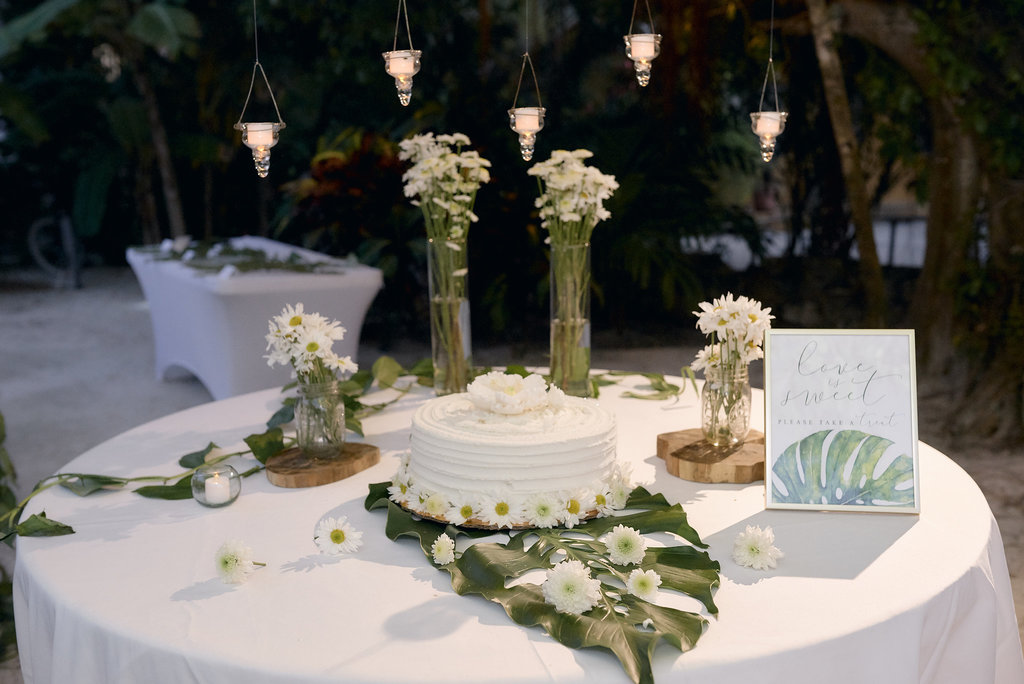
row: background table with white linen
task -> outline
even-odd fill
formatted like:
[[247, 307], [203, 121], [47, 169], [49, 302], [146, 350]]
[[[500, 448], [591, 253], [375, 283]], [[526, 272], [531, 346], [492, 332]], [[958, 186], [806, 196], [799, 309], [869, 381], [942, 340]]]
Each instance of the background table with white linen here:
[[242, 272], [231, 275], [196, 270], [177, 260], [159, 260], [149, 251], [129, 249], [126, 257], [138, 279], [149, 306], [153, 330], [157, 378], [163, 378], [176, 366], [196, 376], [216, 400], [285, 384], [290, 380], [290, 367], [269, 367], [264, 358], [269, 319], [281, 313], [286, 304], [303, 303], [306, 312], [317, 312], [332, 320], [338, 320], [347, 331], [345, 339], [335, 342], [333, 349], [338, 355], [356, 357], [360, 333], [367, 310], [384, 283], [379, 269], [330, 257], [311, 251], [253, 235], [230, 239], [232, 248], [261, 250], [270, 257], [284, 260], [295, 253], [306, 263], [322, 263], [332, 267], [331, 272], [302, 272], [275, 270]]
[[[19, 538], [15, 579], [16, 626], [25, 682], [244, 682], [248, 684], [312, 682], [628, 682], [618, 662], [606, 651], [566, 649], [539, 630], [515, 625], [498, 605], [477, 597], [456, 596], [445, 573], [433, 568], [413, 540], [390, 541], [384, 535], [385, 512], [363, 510], [368, 484], [389, 480], [407, 443], [411, 413], [431, 393], [419, 387], [392, 407], [365, 419], [366, 440], [382, 447], [382, 463], [345, 481], [310, 489], [276, 489], [260, 473], [245, 480], [240, 498], [227, 508], [207, 509], [192, 501], [151, 501], [125, 491], [80, 498], [59, 488], [38, 495], [27, 508], [73, 526], [77, 533], [59, 538]], [[699, 425], [697, 399], [690, 389], [678, 402], [619, 398], [625, 385], [605, 388], [600, 399], [617, 415], [619, 456], [633, 464], [635, 480], [681, 504], [723, 568], [715, 600], [720, 610], [693, 651], [682, 654], [663, 643], [654, 658], [655, 681], [732, 683], [767, 682], [808, 683], [1023, 682], [1024, 666], [1000, 534], [983, 495], [967, 474], [943, 454], [920, 445], [921, 515], [765, 510], [763, 485], [706, 485], [673, 478], [655, 454], [658, 433]], [[265, 391], [196, 407], [138, 427], [94, 448], [68, 464], [66, 471], [119, 475], [174, 474], [177, 457], [213, 442], [229, 448], [261, 426], [280, 404], [277, 391]], [[735, 535], [750, 525], [771, 526], [785, 555], [776, 571], [760, 572], [737, 566], [729, 556]], [[227, 539], [242, 539], [268, 567], [257, 569], [243, 585], [225, 585], [217, 576], [212, 558]], [[355, 555], [320, 556], [312, 538], [319, 519], [341, 514], [363, 533], [363, 546]], [[763, 415], [763, 394], [755, 392], [754, 416]]]

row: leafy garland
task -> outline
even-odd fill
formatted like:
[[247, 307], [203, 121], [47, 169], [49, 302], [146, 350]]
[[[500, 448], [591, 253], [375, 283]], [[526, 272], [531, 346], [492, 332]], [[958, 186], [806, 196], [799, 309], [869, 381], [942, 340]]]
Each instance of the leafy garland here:
[[228, 241], [202, 241], [179, 250], [175, 249], [165, 250], [157, 246], [138, 247], [134, 250], [146, 254], [156, 261], [177, 261], [193, 269], [209, 273], [218, 273], [226, 266], [232, 266], [237, 272], [269, 271], [285, 271], [301, 273], [344, 273], [344, 267], [336, 262], [318, 262], [307, 259], [296, 252], [292, 252], [284, 258], [269, 255], [264, 250], [247, 247], [235, 247]]
[[[708, 548], [688, 522], [680, 504], [670, 505], [662, 494], [652, 494], [640, 486], [631, 493], [622, 514], [589, 520], [569, 530], [557, 528], [511, 532], [508, 543], [476, 542], [445, 566], [434, 564], [432, 547], [441, 535], [478, 537], [495, 533], [471, 531], [417, 517], [389, 500], [387, 490], [391, 482], [372, 484], [364, 505], [369, 510], [387, 507], [386, 534], [392, 541], [404, 536], [415, 537], [431, 563], [450, 574], [453, 588], [460, 595], [475, 594], [501, 605], [512, 620], [523, 626], [539, 626], [559, 643], [572, 648], [598, 647], [610, 651], [618, 658], [630, 679], [638, 684], [653, 684], [652, 660], [656, 647], [663, 640], [683, 652], [694, 648], [708, 620], [699, 614], [654, 604], [629, 594], [623, 588], [630, 570], [609, 560], [605, 544], [598, 539], [617, 525], [627, 525], [642, 533], [668, 532], [690, 543], [647, 549], [639, 568], [659, 573], [663, 586], [699, 600], [711, 615], [718, 615], [712, 592], [720, 584], [719, 563], [695, 547]], [[526, 582], [507, 587], [507, 582], [534, 570], [547, 570], [564, 559], [579, 560], [600, 579], [601, 599], [595, 607], [580, 615], [559, 612], [544, 599], [540, 585]]]

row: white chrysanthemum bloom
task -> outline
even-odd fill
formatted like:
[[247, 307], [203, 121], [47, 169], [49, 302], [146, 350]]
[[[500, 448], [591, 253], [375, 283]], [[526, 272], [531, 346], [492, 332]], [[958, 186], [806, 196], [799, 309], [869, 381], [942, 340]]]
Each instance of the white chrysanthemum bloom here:
[[629, 565], [642, 563], [644, 557], [647, 543], [645, 538], [634, 528], [622, 525], [616, 525], [605, 537], [604, 541], [608, 550], [608, 556], [612, 563], [619, 565]]
[[433, 562], [438, 565], [447, 565], [455, 560], [455, 541], [445, 533], [443, 533], [431, 544], [431, 551]]
[[462, 494], [460, 497], [452, 501], [451, 505], [445, 513], [444, 517], [450, 524], [459, 525], [466, 523], [466, 521], [476, 517], [476, 509], [473, 500]]
[[655, 570], [650, 570], [644, 571], [638, 568], [632, 571], [629, 576], [626, 583], [626, 587], [629, 593], [643, 600], [651, 603], [655, 602], [659, 588], [662, 582], [660, 575]]
[[593, 493], [585, 490], [576, 490], [563, 494], [562, 499], [562, 509], [561, 513], [562, 523], [565, 527], [570, 529], [580, 523], [583, 518], [594, 509], [596, 505]]
[[242, 583], [253, 570], [256, 564], [252, 559], [252, 550], [239, 540], [229, 540], [218, 549], [215, 556], [215, 563], [217, 571], [224, 582], [233, 584]]
[[556, 565], [548, 571], [545, 580], [540, 587], [546, 602], [554, 606], [557, 612], [573, 614], [582, 614], [595, 606], [600, 598], [600, 581], [591, 577], [589, 569], [578, 560], [566, 560]]
[[335, 554], [355, 552], [362, 544], [362, 532], [355, 530], [348, 522], [346, 516], [338, 518], [327, 517], [319, 523], [314, 538], [317, 545], [322, 553], [334, 555]]
[[450, 507], [450, 505], [446, 497], [438, 493], [430, 493], [422, 503], [421, 508], [428, 516], [435, 518], [439, 518], [443, 517]]
[[499, 528], [510, 527], [523, 518], [521, 504], [517, 503], [510, 494], [507, 493], [495, 496], [482, 496], [478, 508], [480, 518], [485, 524]]
[[739, 565], [759, 570], [772, 569], [776, 567], [778, 559], [784, 556], [781, 550], [774, 546], [774, 532], [770, 526], [763, 529], [758, 526], [752, 526], [748, 525], [744, 532], [739, 533], [734, 542], [732, 557]]
[[493, 371], [478, 377], [466, 387], [470, 399], [478, 409], [504, 415], [517, 415], [548, 406], [549, 401], [548, 385], [542, 376], [533, 373], [525, 377], [500, 371]]
[[536, 493], [527, 498], [524, 505], [524, 515], [526, 520], [531, 526], [539, 528], [552, 528], [559, 524], [564, 505], [559, 498], [548, 493]]

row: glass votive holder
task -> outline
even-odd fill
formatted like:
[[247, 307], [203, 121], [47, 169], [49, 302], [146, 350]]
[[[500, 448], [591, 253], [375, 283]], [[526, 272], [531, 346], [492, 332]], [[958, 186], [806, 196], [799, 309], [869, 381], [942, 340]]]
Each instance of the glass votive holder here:
[[193, 496], [198, 503], [208, 507], [220, 507], [232, 503], [239, 495], [241, 488], [241, 477], [235, 468], [226, 464], [213, 464], [200, 467], [192, 476], [191, 483]]

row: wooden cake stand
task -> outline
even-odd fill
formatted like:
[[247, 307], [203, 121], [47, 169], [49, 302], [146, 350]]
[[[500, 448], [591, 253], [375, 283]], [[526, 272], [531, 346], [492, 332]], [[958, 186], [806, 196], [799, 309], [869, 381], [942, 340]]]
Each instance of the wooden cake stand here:
[[659, 434], [657, 438], [657, 456], [664, 460], [670, 474], [691, 481], [710, 483], [748, 483], [765, 479], [765, 438], [763, 432], [751, 430], [742, 444], [728, 447], [714, 447], [704, 440], [702, 431], [698, 428]]
[[370, 444], [354, 442], [345, 442], [339, 457], [332, 459], [318, 459], [309, 457], [297, 447], [287, 449], [268, 458], [266, 464], [266, 474], [269, 481], [276, 486], [291, 488], [313, 487], [331, 483], [351, 476], [376, 464], [380, 459], [379, 448]]

